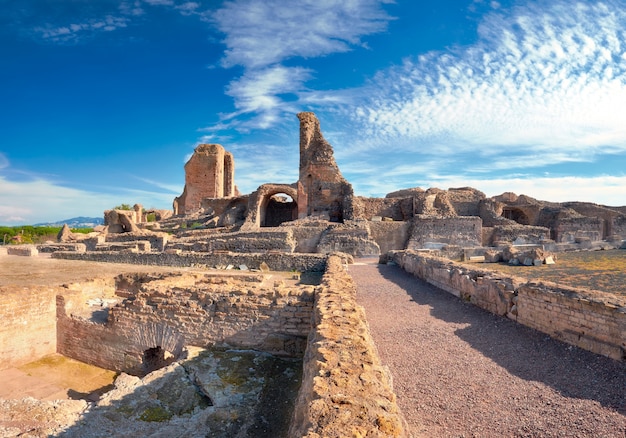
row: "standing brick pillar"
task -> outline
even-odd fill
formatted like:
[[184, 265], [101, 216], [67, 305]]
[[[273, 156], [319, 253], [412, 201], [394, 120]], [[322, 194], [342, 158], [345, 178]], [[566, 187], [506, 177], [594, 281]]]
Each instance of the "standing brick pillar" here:
[[313, 112], [300, 112], [298, 116], [300, 123], [300, 162], [298, 188], [298, 216], [302, 218], [308, 216], [318, 216], [336, 222], [341, 222], [345, 219], [353, 219], [353, 188], [343, 177], [335, 161], [332, 146], [326, 141], [321, 132], [319, 121]]
[[174, 200], [174, 209], [176, 214], [189, 214], [195, 212], [201, 207], [203, 199], [235, 196], [234, 171], [234, 157], [219, 144], [200, 144], [195, 150], [193, 155], [185, 165], [185, 187], [183, 193]]

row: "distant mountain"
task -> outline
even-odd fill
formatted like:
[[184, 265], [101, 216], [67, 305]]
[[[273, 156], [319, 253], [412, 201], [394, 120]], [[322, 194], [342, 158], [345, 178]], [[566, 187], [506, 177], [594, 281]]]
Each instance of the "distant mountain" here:
[[92, 228], [98, 225], [103, 225], [104, 221], [103, 217], [76, 217], [68, 219], [63, 220], [53, 223], [38, 223], [33, 226], [41, 226], [62, 227], [65, 223], [71, 228]]

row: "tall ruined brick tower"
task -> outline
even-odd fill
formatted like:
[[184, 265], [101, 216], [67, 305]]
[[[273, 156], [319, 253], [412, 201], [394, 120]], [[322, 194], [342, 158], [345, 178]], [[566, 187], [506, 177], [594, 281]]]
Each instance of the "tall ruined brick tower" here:
[[335, 161], [332, 147], [324, 138], [321, 132], [319, 121], [313, 112], [300, 112], [298, 116], [300, 123], [300, 160], [298, 190], [298, 214], [299, 218], [310, 216], [328, 217], [330, 221], [339, 222], [353, 218], [353, 188], [343, 177]]
[[234, 162], [232, 154], [228, 152], [219, 144], [200, 144], [195, 150], [193, 155], [185, 165], [185, 187], [183, 193], [174, 200], [174, 214], [188, 214], [198, 210], [201, 206], [203, 198], [215, 198], [230, 197], [235, 195], [234, 174]]

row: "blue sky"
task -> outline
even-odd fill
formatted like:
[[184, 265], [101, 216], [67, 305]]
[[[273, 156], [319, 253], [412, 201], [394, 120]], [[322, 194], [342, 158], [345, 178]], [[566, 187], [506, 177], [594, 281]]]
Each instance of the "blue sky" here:
[[54, 221], [79, 215], [102, 216], [102, 211], [122, 203], [140, 203], [149, 208], [169, 208], [184, 186], [184, 164], [199, 142], [220, 143], [235, 156], [236, 183], [242, 193], [249, 193], [265, 182], [293, 183], [298, 176], [298, 111], [315, 111], [343, 173], [360, 196], [380, 196], [405, 187], [476, 187], [491, 196], [510, 191], [552, 201], [581, 200], [616, 206], [626, 205], [626, 0], [583, 1], [569, 0], [453, 0], [427, 1], [399, 0], [204, 0], [0, 0], [0, 225]]

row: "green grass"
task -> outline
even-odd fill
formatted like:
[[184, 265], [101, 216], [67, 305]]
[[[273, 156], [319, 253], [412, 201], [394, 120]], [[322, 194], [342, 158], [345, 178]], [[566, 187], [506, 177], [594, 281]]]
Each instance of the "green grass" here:
[[[16, 226], [12, 227], [4, 226], [0, 226], [0, 244], [9, 244], [13, 243], [13, 237], [21, 235], [21, 243], [42, 243], [48, 240], [55, 240], [62, 227], [36, 226], [24, 225], [26, 226]], [[77, 228], [70, 231], [77, 233], [82, 233], [86, 234], [92, 232], [93, 228]]]

